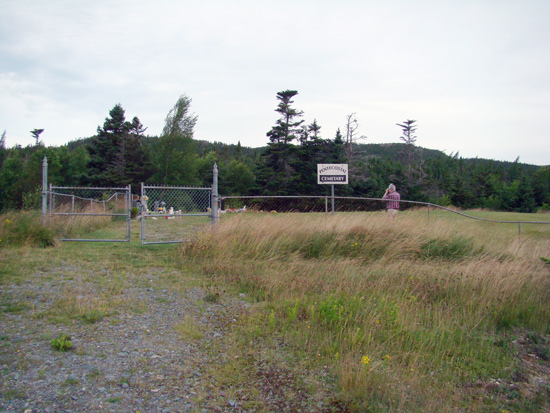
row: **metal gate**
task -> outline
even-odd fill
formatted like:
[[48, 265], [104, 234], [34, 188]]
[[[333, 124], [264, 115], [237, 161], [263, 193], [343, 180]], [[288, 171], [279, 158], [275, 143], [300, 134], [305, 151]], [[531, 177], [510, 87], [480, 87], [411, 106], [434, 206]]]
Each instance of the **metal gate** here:
[[49, 212], [48, 217], [50, 221], [62, 220], [60, 227], [63, 232], [60, 241], [87, 241], [130, 242], [130, 229], [131, 215], [130, 211], [131, 193], [131, 187], [117, 188], [71, 187], [55, 187], [50, 184], [49, 197]]
[[211, 188], [164, 186], [154, 186], [142, 184], [140, 201], [141, 239], [142, 244], [159, 244], [184, 242], [212, 223], [212, 208], [213, 192]]

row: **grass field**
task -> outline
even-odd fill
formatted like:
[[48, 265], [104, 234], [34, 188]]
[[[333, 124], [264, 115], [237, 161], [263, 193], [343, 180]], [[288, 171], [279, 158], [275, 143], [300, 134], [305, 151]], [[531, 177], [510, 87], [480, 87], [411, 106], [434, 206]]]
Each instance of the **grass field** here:
[[[284, 366], [300, 378], [300, 371], [321, 369], [327, 373], [317, 380], [331, 382], [337, 389], [329, 400], [335, 411], [542, 411], [550, 408], [550, 228], [525, 224], [519, 240], [517, 226], [470, 220], [442, 211], [431, 211], [429, 222], [425, 210], [403, 212], [393, 221], [380, 212], [326, 214], [239, 214], [224, 216], [215, 231], [205, 230], [189, 242], [178, 245], [140, 246], [138, 225], [133, 225], [132, 242], [123, 244], [63, 243], [46, 249], [29, 246], [30, 241], [0, 249], [0, 284], [21, 283], [39, 268], [74, 261], [86, 266], [106, 268], [117, 276], [100, 297], [91, 298], [82, 309], [70, 302], [71, 293], [45, 316], [62, 318], [94, 316], [105, 317], [136, 305], [119, 300], [117, 290], [141, 281], [135, 275], [142, 266], [178, 268], [182, 277], [165, 279], [165, 288], [184, 289], [197, 284], [217, 295], [241, 296], [250, 302], [246, 311], [238, 317], [225, 341], [230, 353], [212, 368], [209, 376], [219, 388], [254, 387], [246, 371], [267, 360]], [[18, 225], [17, 216], [1, 217], [0, 242], [9, 239], [7, 225]], [[473, 210], [472, 215], [515, 221], [516, 215], [505, 215]], [[2, 297], [3, 308], [17, 308], [18, 297]], [[197, 333], [184, 323], [180, 329], [190, 336]], [[541, 215], [534, 215], [527, 220], [541, 221]]]
[[[333, 217], [322, 214], [265, 214], [236, 216], [223, 220], [216, 232], [182, 246], [182, 259], [192, 259], [204, 275], [220, 285], [232, 285], [239, 291], [255, 298], [256, 304], [248, 319], [237, 327], [236, 346], [250, 351], [251, 343], [260, 342], [275, 347], [283, 343], [301, 356], [303, 364], [329, 365], [337, 376], [340, 389], [339, 402], [351, 410], [400, 410], [404, 411], [530, 409], [548, 407], [548, 354], [550, 274], [548, 262], [550, 255], [550, 239], [548, 228], [526, 227], [519, 242], [516, 226], [469, 220], [443, 212], [432, 213], [428, 224], [425, 211], [410, 211], [391, 221], [381, 213], [341, 213]], [[532, 386], [533, 380], [520, 354], [534, 351], [533, 361], [546, 367], [544, 387]]]

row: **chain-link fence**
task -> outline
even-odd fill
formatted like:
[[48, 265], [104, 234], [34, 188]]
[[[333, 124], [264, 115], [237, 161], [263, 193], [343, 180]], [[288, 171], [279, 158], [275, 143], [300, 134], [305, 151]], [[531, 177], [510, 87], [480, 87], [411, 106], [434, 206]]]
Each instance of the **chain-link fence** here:
[[205, 225], [211, 224], [212, 188], [162, 186], [142, 185], [140, 202], [141, 236], [141, 244], [153, 244], [182, 242], [188, 239], [198, 232], [204, 229]]
[[[399, 202], [399, 218], [408, 217], [416, 220], [420, 225], [435, 226], [444, 223], [452, 226], [457, 233], [463, 232], [469, 234], [477, 232], [480, 236], [500, 237], [505, 241], [531, 237], [535, 239], [550, 240], [550, 220], [545, 219], [546, 215], [541, 215], [541, 219], [534, 219], [532, 214], [526, 215], [489, 211], [470, 211], [466, 213], [430, 203], [403, 200]], [[229, 216], [236, 213], [320, 213], [328, 216], [335, 213], [355, 213], [378, 214], [385, 217], [387, 203], [393, 201], [376, 198], [314, 196], [226, 196], [220, 198], [220, 217]]]
[[49, 195], [49, 211], [48, 218], [50, 222], [57, 221], [62, 224], [57, 226], [61, 230], [60, 240], [65, 241], [130, 241], [130, 206], [131, 188], [104, 188], [82, 187], [58, 187], [50, 186]]
[[[214, 223], [221, 217], [235, 213], [306, 213], [330, 215], [336, 213], [384, 214], [387, 203], [393, 201], [376, 198], [321, 196], [233, 196], [219, 197], [217, 190], [217, 165], [213, 165], [213, 188], [141, 185], [141, 196], [131, 204], [131, 187], [121, 188], [52, 187], [47, 190], [47, 162], [44, 157], [43, 174], [43, 220], [59, 221], [57, 228], [62, 228], [61, 240], [84, 241], [130, 241], [131, 206], [139, 207], [141, 224], [141, 243], [147, 244], [183, 242]], [[472, 211], [464, 212], [428, 203], [401, 200], [399, 204], [400, 211], [397, 220], [410, 217], [415, 219], [414, 224], [434, 227], [441, 223], [454, 225], [453, 231], [476, 233], [480, 236], [499, 237], [505, 241], [528, 238], [550, 241], [550, 222], [545, 215], [522, 214], [488, 211]]]

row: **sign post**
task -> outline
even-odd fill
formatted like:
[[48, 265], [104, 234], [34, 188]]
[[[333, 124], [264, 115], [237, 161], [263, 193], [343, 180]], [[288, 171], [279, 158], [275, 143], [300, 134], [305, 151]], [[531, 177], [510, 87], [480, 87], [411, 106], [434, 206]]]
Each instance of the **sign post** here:
[[334, 186], [336, 184], [341, 184], [348, 185], [348, 164], [317, 164], [318, 174], [318, 184], [331, 184], [332, 211], [333, 216], [335, 211]]

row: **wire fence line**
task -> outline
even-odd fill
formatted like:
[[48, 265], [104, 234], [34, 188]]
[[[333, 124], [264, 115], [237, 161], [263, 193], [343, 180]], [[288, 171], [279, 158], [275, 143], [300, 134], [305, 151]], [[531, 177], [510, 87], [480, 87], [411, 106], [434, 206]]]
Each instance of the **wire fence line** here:
[[[320, 213], [329, 214], [351, 212], [365, 212], [372, 213], [385, 210], [387, 203], [393, 201], [388, 199], [363, 197], [346, 197], [325, 195], [325, 196], [220, 196], [220, 214], [245, 212], [298, 213]], [[490, 225], [493, 232], [506, 232], [506, 235], [515, 234], [521, 239], [522, 235], [533, 235], [541, 239], [550, 239], [550, 221], [544, 220], [532, 220], [530, 216], [525, 219], [498, 219], [493, 217], [487, 217], [481, 215], [508, 215], [507, 213], [488, 211], [476, 211], [468, 213], [432, 203], [408, 200], [399, 200], [401, 213], [405, 213], [415, 211], [419, 213], [425, 213], [427, 223], [445, 216], [480, 222]], [[514, 213], [514, 218], [519, 214]]]
[[[44, 156], [42, 174], [42, 223], [54, 219], [66, 219], [67, 229], [64, 240], [93, 241], [130, 241], [131, 206], [138, 206], [140, 211], [142, 243], [182, 242], [209, 224], [215, 226], [222, 215], [226, 213], [251, 211], [256, 212], [290, 212], [303, 213], [370, 212], [383, 211], [390, 200], [364, 197], [344, 197], [331, 195], [317, 196], [218, 196], [218, 168], [214, 163], [212, 187], [206, 188], [148, 185], [141, 184], [141, 196], [131, 195], [131, 187], [122, 188], [56, 187], [47, 184], [47, 160]], [[442, 214], [494, 226], [494, 230], [515, 227], [520, 240], [524, 233], [550, 241], [550, 220], [515, 219], [520, 214], [513, 214], [514, 219], [498, 219], [493, 216], [503, 213], [483, 211], [474, 215], [436, 204], [409, 200], [400, 200], [400, 208], [404, 214], [409, 210], [426, 211], [427, 222]], [[120, 234], [107, 239], [94, 239], [93, 231], [104, 227], [108, 224], [114, 225]], [[78, 239], [74, 234], [84, 231], [87, 235]], [[482, 214], [491, 215], [485, 218]]]
[[[104, 212], [112, 211], [107, 216], [116, 215], [127, 215], [126, 211], [128, 192], [128, 188], [110, 188], [52, 187], [50, 191], [50, 205], [51, 213], [57, 215], [99, 215], [101, 210]], [[123, 203], [119, 203], [119, 198]], [[101, 205], [100, 209], [96, 208]], [[117, 209], [120, 212], [116, 213]]]
[[[131, 201], [131, 187], [119, 188], [75, 187], [56, 187], [51, 184], [48, 193], [49, 200], [48, 205], [48, 218], [50, 222], [55, 220], [63, 224], [58, 226], [61, 232], [59, 239], [63, 241], [97, 241], [126, 242], [130, 241]], [[110, 231], [101, 231], [108, 227]]]
[[212, 188], [200, 187], [186, 187], [151, 185], [142, 184], [140, 200], [141, 240], [142, 245], [151, 244], [179, 243], [189, 239], [211, 222], [212, 218]]

